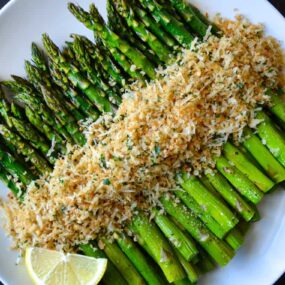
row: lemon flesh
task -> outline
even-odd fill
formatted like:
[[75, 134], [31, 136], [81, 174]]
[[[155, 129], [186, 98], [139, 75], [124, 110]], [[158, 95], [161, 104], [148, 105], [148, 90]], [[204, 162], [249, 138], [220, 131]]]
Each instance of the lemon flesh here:
[[107, 259], [101, 258], [95, 258], [74, 254], [65, 254], [61, 252], [38, 248], [31, 247], [26, 250], [25, 261], [28, 272], [35, 284], [44, 285], [97, 285], [102, 278], [107, 268]]

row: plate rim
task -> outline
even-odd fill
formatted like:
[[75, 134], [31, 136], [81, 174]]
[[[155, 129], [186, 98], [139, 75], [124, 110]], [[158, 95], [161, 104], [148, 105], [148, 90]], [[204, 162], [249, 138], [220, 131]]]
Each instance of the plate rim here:
[[[23, 0], [11, 0], [5, 4], [0, 10], [0, 20], [1, 22], [1, 17], [7, 13], [9, 13], [10, 10], [13, 9], [14, 5], [18, 2], [25, 1]], [[278, 12], [279, 16], [281, 16], [285, 24], [285, 16], [283, 16], [279, 10], [271, 3], [267, 0], [262, 0], [266, 5], [270, 6], [271, 10], [273, 8], [277, 14]], [[277, 232], [276, 233], [276, 237], [277, 239], [279, 235], [283, 228], [284, 230], [285, 226], [285, 217], [283, 217], [282, 222], [281, 222]], [[5, 284], [9, 284], [1, 275], [1, 271], [0, 274], [0, 281], [4, 283]], [[275, 282], [281, 277], [284, 272], [285, 274], [285, 267], [284, 265], [283, 271], [280, 275], [276, 277]], [[260, 0], [258, 1], [262, 2]], [[100, 0], [96, 0], [98, 1]], [[285, 42], [285, 39], [284, 40]]]

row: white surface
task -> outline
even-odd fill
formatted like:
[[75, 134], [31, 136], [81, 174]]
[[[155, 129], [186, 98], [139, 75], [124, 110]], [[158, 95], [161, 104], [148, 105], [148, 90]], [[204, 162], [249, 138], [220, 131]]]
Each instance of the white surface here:
[[[285, 191], [278, 191], [265, 198], [260, 208], [263, 219], [254, 225], [249, 232], [244, 245], [231, 263], [227, 267], [218, 270], [204, 277], [199, 284], [204, 285], [271, 285], [285, 270], [285, 219], [284, 215], [285, 203]], [[23, 61], [30, 58], [30, 45], [32, 41], [40, 42], [42, 32], [48, 32], [58, 45], [62, 45], [72, 31], [91, 36], [93, 35], [72, 17], [66, 8], [67, 0], [50, 0], [46, 1], [38, 0], [14, 0], [0, 12], [0, 80], [7, 79], [10, 74], [24, 75]], [[266, 0], [192, 0], [193, 3], [212, 14], [219, 12], [224, 16], [231, 17], [236, 13], [237, 8], [241, 14], [248, 16], [253, 22], [265, 23], [267, 32], [280, 40], [285, 40], [285, 20]], [[9, 241], [0, 230], [0, 278], [6, 285], [27, 285], [32, 284], [23, 265], [15, 266], [17, 253], [9, 250]], [[104, 1], [94, 0], [105, 16]], [[0, 195], [5, 196], [7, 192], [5, 187], [0, 184]], [[90, 0], [77, 1], [84, 7], [88, 7]]]

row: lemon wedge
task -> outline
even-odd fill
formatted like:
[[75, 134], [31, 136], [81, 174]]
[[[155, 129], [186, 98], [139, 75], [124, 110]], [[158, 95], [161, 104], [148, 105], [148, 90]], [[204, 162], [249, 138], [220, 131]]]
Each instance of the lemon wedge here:
[[94, 258], [76, 254], [65, 254], [61, 252], [33, 247], [31, 247], [26, 250], [25, 261], [27, 269], [31, 277], [35, 284], [46, 285], [94, 285], [99, 283], [105, 273], [107, 266], [107, 259], [101, 258]]

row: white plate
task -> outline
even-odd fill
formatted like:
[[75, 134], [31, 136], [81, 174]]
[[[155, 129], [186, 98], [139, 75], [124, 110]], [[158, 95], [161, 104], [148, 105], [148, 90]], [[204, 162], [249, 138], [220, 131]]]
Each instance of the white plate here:
[[[55, 42], [62, 45], [71, 32], [81, 33], [92, 37], [92, 33], [83, 27], [68, 11], [66, 7], [68, 0], [50, 0], [46, 1], [38, 0], [13, 0], [0, 11], [0, 80], [9, 78], [10, 74], [24, 75], [23, 61], [30, 58], [30, 45], [32, 41], [40, 42], [42, 32], [48, 32]], [[260, 207], [262, 220], [253, 226], [248, 234], [244, 245], [231, 263], [227, 267], [218, 270], [204, 277], [200, 284], [223, 285], [271, 285], [285, 270], [285, 219], [284, 215], [285, 203], [285, 191], [281, 190], [268, 196]], [[191, 0], [195, 4], [212, 15], [218, 12], [227, 17], [233, 17], [237, 10], [251, 19], [254, 22], [265, 23], [267, 32], [280, 40], [285, 39], [285, 20], [266, 0]], [[15, 265], [17, 253], [9, 250], [9, 241], [0, 230], [0, 278], [6, 285], [32, 284], [23, 265]], [[101, 12], [105, 15], [105, 1], [95, 0]], [[91, 1], [82, 0], [77, 2], [86, 8]], [[7, 192], [4, 186], [0, 185], [0, 195], [5, 196]]]

